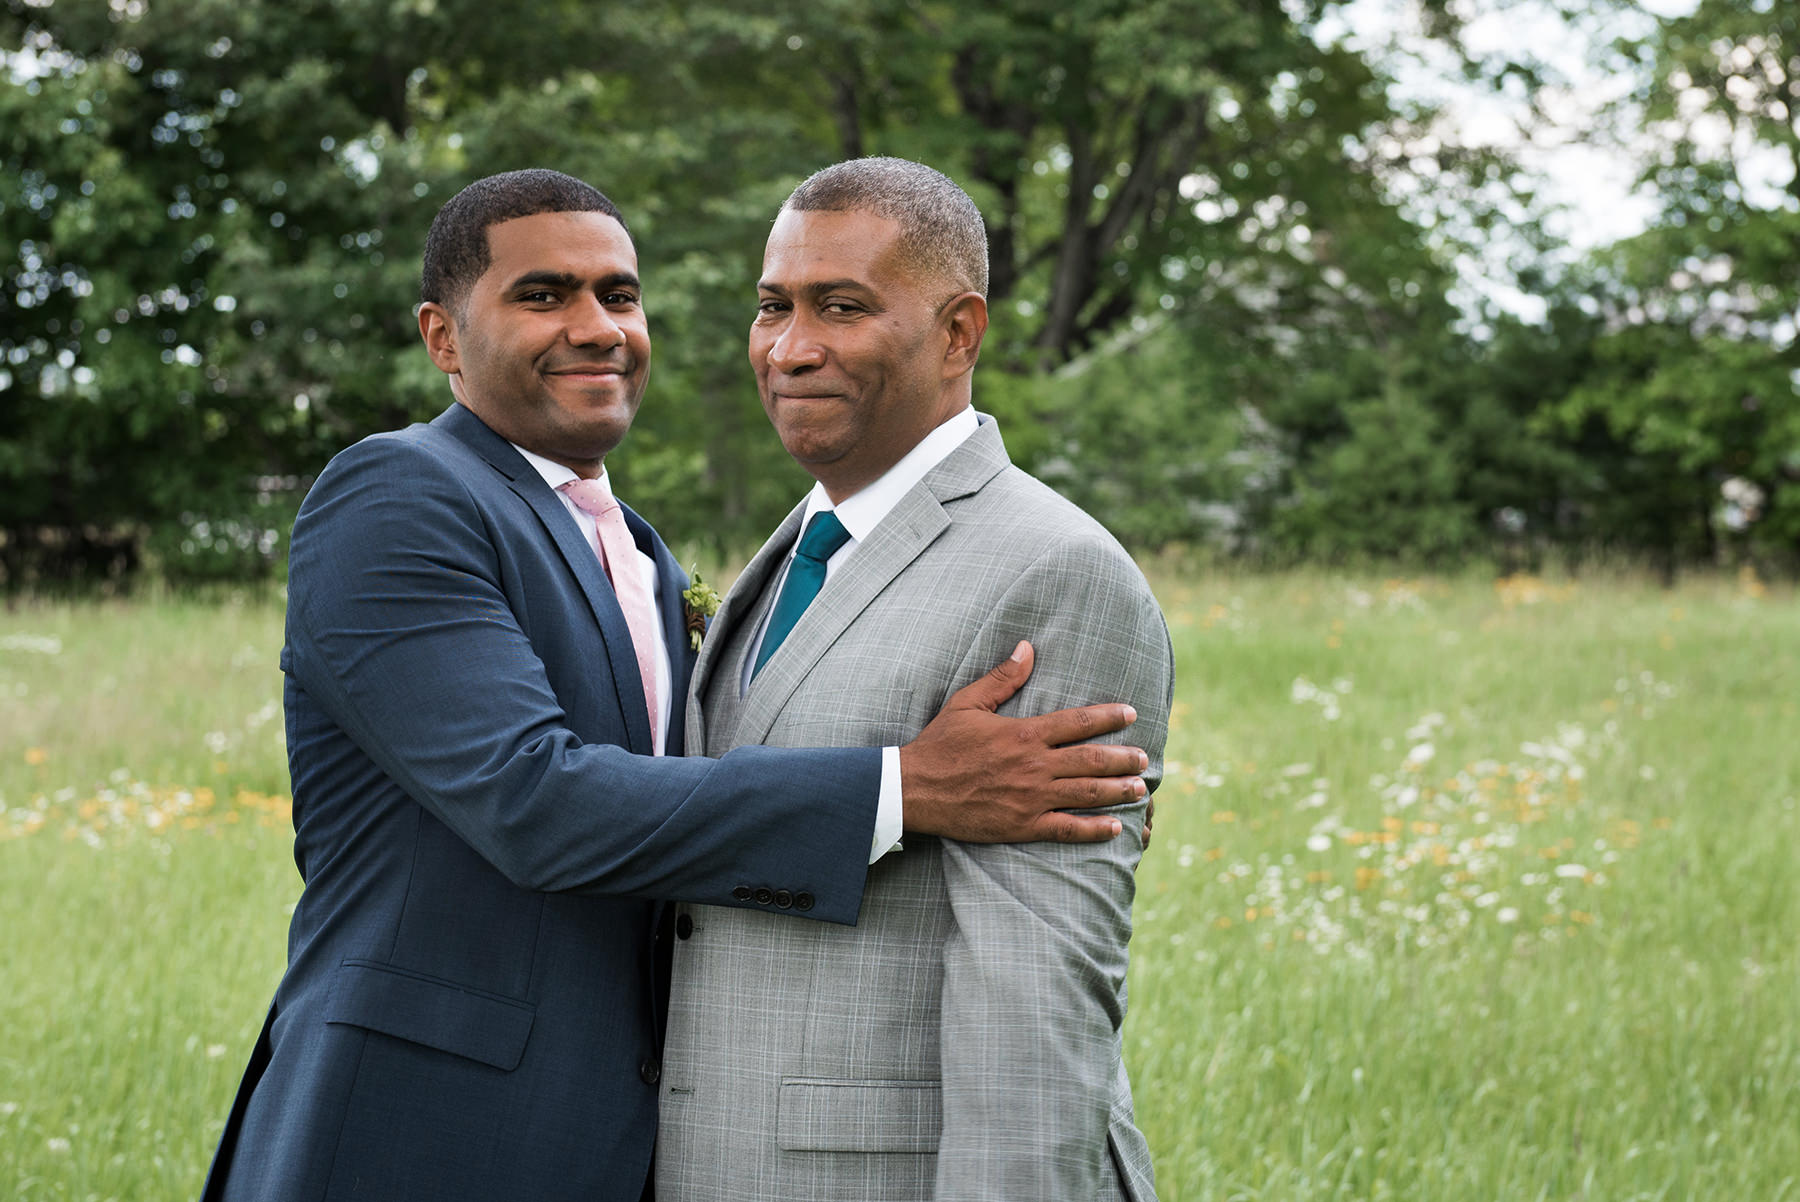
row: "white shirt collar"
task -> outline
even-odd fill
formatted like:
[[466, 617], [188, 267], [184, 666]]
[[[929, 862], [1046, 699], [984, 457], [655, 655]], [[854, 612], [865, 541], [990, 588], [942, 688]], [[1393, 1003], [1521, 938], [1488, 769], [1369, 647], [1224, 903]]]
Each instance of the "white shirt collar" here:
[[[578, 473], [566, 466], [536, 454], [518, 445], [509, 443], [538, 473], [549, 487], [554, 491], [573, 480], [580, 478]], [[610, 480], [604, 465], [599, 480], [611, 492]]]
[[904, 456], [876, 481], [834, 506], [822, 484], [816, 484], [808, 495], [802, 521], [802, 529], [816, 512], [834, 508], [838, 518], [856, 543], [864, 542], [880, 522], [918, 482], [977, 430], [979, 422], [973, 407], [965, 407], [932, 430]]

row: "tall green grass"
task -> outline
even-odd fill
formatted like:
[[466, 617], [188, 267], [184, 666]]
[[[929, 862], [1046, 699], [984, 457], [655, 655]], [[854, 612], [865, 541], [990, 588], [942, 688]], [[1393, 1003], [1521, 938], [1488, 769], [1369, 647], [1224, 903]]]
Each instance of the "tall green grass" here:
[[0, 614], [0, 938], [5, 948], [0, 1031], [0, 1194], [21, 1199], [175, 1199], [195, 1196], [236, 1078], [282, 965], [287, 911], [299, 889], [276, 796], [287, 789], [279, 709], [280, 609], [267, 601], [199, 605], [167, 601], [153, 604], [23, 605]]
[[[1141, 871], [1127, 1052], [1164, 1199], [1800, 1199], [1800, 891], [1793, 879], [1800, 834], [1800, 711], [1790, 678], [1800, 650], [1800, 612], [1790, 595], [1732, 581], [1694, 582], [1670, 593], [1626, 578], [1560, 584], [1344, 579], [1301, 575], [1157, 579], [1179, 657], [1177, 714], [1152, 848]], [[0, 1191], [22, 1199], [180, 1199], [196, 1194], [237, 1077], [282, 964], [287, 913], [298, 890], [284, 817], [276, 604], [160, 602], [22, 606], [0, 613], [0, 1122]]]
[[1800, 894], [1793, 881], [1800, 836], [1800, 712], [1791, 678], [1800, 653], [1800, 618], [1791, 596], [1719, 581], [1668, 592], [1620, 580], [1558, 585], [1285, 579], [1211, 579], [1163, 588], [1181, 671], [1179, 717], [1152, 850], [1141, 873], [1128, 1052], [1166, 1199], [1772, 1199], [1800, 1196]]

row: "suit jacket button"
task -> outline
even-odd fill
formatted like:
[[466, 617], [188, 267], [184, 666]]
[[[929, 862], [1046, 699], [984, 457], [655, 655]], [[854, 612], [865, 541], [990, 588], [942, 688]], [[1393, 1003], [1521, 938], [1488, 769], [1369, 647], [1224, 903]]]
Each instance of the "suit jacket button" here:
[[807, 911], [813, 908], [815, 899], [809, 892], [801, 891], [794, 895], [794, 905], [797, 910]]
[[694, 926], [691, 916], [683, 912], [676, 918], [674, 926], [675, 934], [678, 939], [685, 940], [691, 936]]
[[747, 901], [751, 899], [753, 895], [752, 889], [746, 885], [739, 885], [733, 889], [732, 894], [733, 898], [739, 901]]
[[776, 906], [783, 909], [787, 909], [793, 907], [794, 899], [792, 893], [786, 890], [777, 890], [774, 895], [774, 901]]
[[646, 1084], [656, 1085], [660, 1078], [660, 1064], [654, 1059], [646, 1058], [640, 1063], [639, 1072], [640, 1077]]
[[774, 898], [774, 894], [772, 890], [767, 887], [759, 887], [754, 892], [754, 899], [757, 904], [764, 905], [770, 904]]

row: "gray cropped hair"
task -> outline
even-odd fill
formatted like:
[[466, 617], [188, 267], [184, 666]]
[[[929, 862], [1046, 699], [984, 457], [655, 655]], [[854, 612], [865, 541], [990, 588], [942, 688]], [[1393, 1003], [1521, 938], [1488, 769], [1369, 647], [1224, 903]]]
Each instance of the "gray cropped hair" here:
[[869, 211], [900, 225], [900, 249], [911, 267], [942, 281], [957, 292], [974, 291], [986, 297], [988, 282], [988, 255], [985, 225], [980, 211], [968, 194], [947, 176], [923, 164], [892, 157], [867, 157], [841, 162], [816, 173], [800, 184], [783, 205], [784, 211]]

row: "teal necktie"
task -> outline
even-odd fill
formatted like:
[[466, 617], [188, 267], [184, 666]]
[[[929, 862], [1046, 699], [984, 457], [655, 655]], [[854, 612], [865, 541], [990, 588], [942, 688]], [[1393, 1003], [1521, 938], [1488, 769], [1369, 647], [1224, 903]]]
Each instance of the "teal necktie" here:
[[802, 536], [766, 628], [752, 675], [759, 671], [793, 628], [822, 587], [826, 577], [826, 562], [851, 537], [832, 510], [820, 510], [810, 521]]

